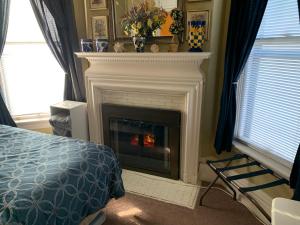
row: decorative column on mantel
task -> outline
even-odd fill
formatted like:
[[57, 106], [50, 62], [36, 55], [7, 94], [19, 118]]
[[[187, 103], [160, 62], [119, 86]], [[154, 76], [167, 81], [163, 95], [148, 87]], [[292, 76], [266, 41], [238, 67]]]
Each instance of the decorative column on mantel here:
[[[153, 105], [140, 105], [155, 108], [170, 108], [175, 100], [176, 110], [181, 110], [182, 114], [181, 137], [181, 143], [180, 178], [184, 183], [197, 184], [198, 178], [199, 144], [201, 116], [202, 98], [204, 87], [205, 77], [200, 67], [203, 61], [209, 58], [211, 53], [207, 52], [197, 53], [181, 52], [183, 53], [75, 53], [80, 58], [86, 58], [89, 62], [89, 67], [85, 72], [85, 78], [87, 94], [89, 125], [91, 141], [101, 144], [104, 144], [103, 134], [101, 106], [104, 101], [104, 94], [114, 95], [116, 93], [123, 93], [123, 95], [134, 95], [133, 100], [121, 102], [125, 105], [133, 105], [132, 101], [143, 95], [148, 97]], [[156, 103], [153, 99], [157, 99]]]

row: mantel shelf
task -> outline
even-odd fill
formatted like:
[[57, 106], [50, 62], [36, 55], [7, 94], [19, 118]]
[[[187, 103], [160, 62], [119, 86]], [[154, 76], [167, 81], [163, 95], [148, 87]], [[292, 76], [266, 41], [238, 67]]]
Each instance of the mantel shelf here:
[[79, 53], [74, 53], [80, 58], [85, 58], [89, 60], [90, 61], [114, 61], [118, 60], [123, 61], [140, 61], [159, 62], [157, 61], [166, 62], [181, 62], [188, 63], [201, 64], [204, 59], [206, 59], [210, 58], [211, 54], [210, 52], [201, 52], [197, 53], [187, 52], [179, 52], [173, 53], [169, 52], [151, 53], [150, 52], [144, 53], [129, 52], [125, 53], [120, 53], [106, 52], [102, 53], [94, 52], [77, 52]]

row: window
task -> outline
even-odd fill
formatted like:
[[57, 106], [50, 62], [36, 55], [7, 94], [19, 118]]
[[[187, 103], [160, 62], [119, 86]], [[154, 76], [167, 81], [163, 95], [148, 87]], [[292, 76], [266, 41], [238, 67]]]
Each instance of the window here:
[[8, 32], [6, 43], [1, 60], [1, 74], [4, 96], [10, 111], [13, 116], [18, 116], [22, 115], [48, 113], [50, 105], [57, 102], [62, 101], [63, 97], [64, 79], [64, 73], [46, 43], [38, 24], [29, 1], [22, 1], [12, 0], [11, 2]]
[[300, 27], [297, 0], [269, 0], [263, 20], [255, 43], [244, 71], [239, 82], [238, 89], [238, 110], [236, 130], [236, 138], [241, 141], [289, 167], [290, 167], [294, 159], [300, 140]]

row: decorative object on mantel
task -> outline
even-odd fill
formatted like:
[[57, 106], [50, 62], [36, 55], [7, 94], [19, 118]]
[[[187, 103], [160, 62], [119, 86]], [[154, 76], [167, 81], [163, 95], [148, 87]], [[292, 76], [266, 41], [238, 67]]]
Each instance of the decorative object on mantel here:
[[177, 52], [180, 43], [179, 39], [182, 34], [184, 30], [184, 14], [182, 10], [178, 9], [173, 9], [170, 14], [173, 20], [173, 22], [170, 27], [169, 30], [172, 34], [173, 35], [172, 42], [173, 43], [169, 44], [169, 51], [172, 52]]
[[121, 22], [124, 32], [128, 36], [133, 37], [133, 41], [135, 48], [137, 52], [144, 52], [144, 48], [146, 43], [146, 39], [154, 36], [155, 32], [165, 23], [167, 16], [167, 12], [161, 8], [155, 7], [155, 2], [152, 0], [145, 0], [138, 4], [134, 5], [124, 17]]
[[145, 47], [146, 43], [146, 37], [140, 36], [133, 36], [133, 43], [136, 50], [136, 52], [144, 52]]
[[125, 52], [125, 50], [124, 43], [116, 42], [114, 45], [114, 49], [116, 53], [120, 53]]
[[[205, 10], [201, 11], [187, 11], [187, 16], [186, 27], [188, 28], [191, 21], [205, 21], [205, 36], [206, 40], [209, 40], [209, 12], [208, 10]], [[189, 31], [187, 28], [186, 36], [186, 40], [188, 40], [189, 36]]]
[[108, 51], [109, 43], [107, 39], [96, 39], [96, 51], [99, 52], [106, 52]]
[[205, 42], [206, 42], [205, 35], [205, 21], [191, 21], [189, 24], [189, 41], [188, 41], [190, 49], [188, 50], [191, 52], [202, 52], [202, 48]]
[[84, 52], [93, 52], [93, 40], [91, 39], [81, 39], [81, 51]]
[[170, 43], [169, 45], [168, 52], [178, 52], [179, 45], [174, 43]]
[[160, 50], [159, 45], [155, 44], [151, 45], [151, 49], [150, 47], [151, 52], [156, 53], [158, 53]]

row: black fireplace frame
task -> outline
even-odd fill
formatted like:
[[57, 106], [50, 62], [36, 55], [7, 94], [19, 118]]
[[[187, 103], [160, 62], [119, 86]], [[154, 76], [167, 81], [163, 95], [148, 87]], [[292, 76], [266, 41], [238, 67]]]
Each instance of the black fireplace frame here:
[[[109, 124], [110, 119], [121, 119], [125, 117], [132, 120], [142, 120], [146, 122], [154, 123], [160, 125], [169, 127], [169, 138], [168, 142], [171, 150], [170, 157], [170, 173], [165, 173], [149, 170], [127, 166], [123, 166], [124, 169], [127, 169], [159, 176], [173, 179], [178, 180], [179, 178], [180, 152], [181, 112], [174, 110], [168, 110], [148, 108], [144, 107], [128, 106], [106, 103], [104, 103], [99, 107], [102, 107], [102, 120], [103, 128], [104, 144], [111, 147], [110, 139]], [[178, 137], [176, 138], [170, 138], [172, 137]]]

